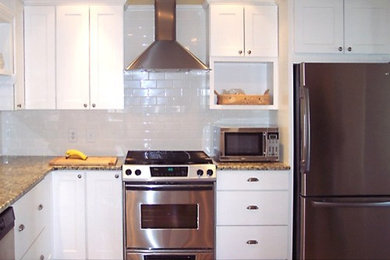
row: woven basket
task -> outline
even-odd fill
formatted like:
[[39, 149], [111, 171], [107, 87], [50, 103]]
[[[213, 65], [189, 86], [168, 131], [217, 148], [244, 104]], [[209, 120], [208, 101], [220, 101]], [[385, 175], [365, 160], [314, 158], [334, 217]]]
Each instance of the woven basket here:
[[217, 96], [217, 104], [222, 105], [270, 105], [271, 103], [271, 97], [269, 93], [269, 90], [266, 90], [263, 95], [257, 95], [235, 94], [220, 94], [216, 91], [214, 89], [214, 92]]

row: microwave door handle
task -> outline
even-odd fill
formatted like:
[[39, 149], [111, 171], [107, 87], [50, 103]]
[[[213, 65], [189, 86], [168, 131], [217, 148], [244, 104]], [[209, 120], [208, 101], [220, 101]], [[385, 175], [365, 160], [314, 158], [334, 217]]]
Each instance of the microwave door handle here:
[[267, 154], [267, 150], [266, 149], [267, 145], [266, 144], [267, 140], [267, 136], [266, 135], [268, 134], [264, 133], [263, 134], [263, 155], [266, 156]]
[[306, 85], [305, 87], [304, 76], [304, 68], [300, 70], [302, 71], [301, 79], [302, 83], [301, 88], [302, 93], [301, 98], [302, 111], [301, 116], [301, 120], [303, 120], [303, 134], [301, 142], [301, 171], [305, 174], [309, 172], [310, 170], [310, 134], [310, 96], [309, 89]]

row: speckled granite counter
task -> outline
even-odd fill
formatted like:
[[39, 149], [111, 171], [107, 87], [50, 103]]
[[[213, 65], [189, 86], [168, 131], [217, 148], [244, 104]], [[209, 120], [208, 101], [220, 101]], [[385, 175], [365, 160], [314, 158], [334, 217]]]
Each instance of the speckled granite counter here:
[[238, 162], [220, 162], [214, 161], [214, 162], [217, 166], [218, 171], [219, 170], [288, 170], [291, 168], [287, 164], [279, 162], [248, 162], [244, 163]]
[[0, 156], [0, 213], [24, 194], [30, 190], [46, 176], [46, 174], [53, 170], [120, 170], [123, 160], [120, 158], [115, 166], [102, 167], [90, 166], [84, 166], [80, 167], [76, 166], [49, 166], [49, 161], [55, 157], [29, 156]]

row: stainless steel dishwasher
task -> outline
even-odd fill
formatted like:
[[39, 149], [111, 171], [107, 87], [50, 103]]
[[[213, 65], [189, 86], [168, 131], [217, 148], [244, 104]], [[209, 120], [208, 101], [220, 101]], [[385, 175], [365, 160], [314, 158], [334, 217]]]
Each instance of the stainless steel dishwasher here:
[[0, 260], [14, 260], [15, 258], [14, 235], [14, 222], [15, 218], [14, 214], [13, 209], [14, 208], [10, 207], [0, 214]]

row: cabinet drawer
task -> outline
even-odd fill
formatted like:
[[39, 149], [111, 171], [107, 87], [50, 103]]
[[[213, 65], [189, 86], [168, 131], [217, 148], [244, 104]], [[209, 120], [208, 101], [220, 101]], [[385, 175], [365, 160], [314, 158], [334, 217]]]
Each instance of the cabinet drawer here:
[[217, 191], [217, 214], [216, 212], [217, 219], [216, 221], [217, 225], [288, 225], [289, 199], [288, 191]]
[[44, 228], [35, 241], [34, 241], [32, 245], [23, 257], [22, 260], [42, 259], [43, 260], [51, 259], [50, 248], [50, 243], [49, 232], [45, 229]]
[[289, 171], [229, 171], [221, 170], [217, 172], [217, 179], [216, 184], [217, 190], [287, 190], [289, 187]]
[[15, 259], [20, 259], [45, 227], [49, 220], [50, 194], [48, 182], [48, 176], [36, 186], [13, 204], [15, 215]]
[[288, 251], [288, 226], [259, 226], [241, 227], [233, 226], [231, 227], [217, 227], [216, 236], [216, 258], [221, 259], [287, 259]]

